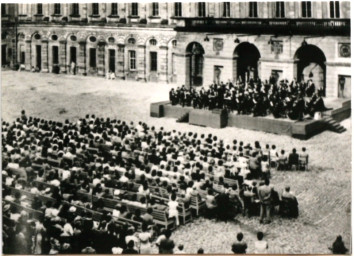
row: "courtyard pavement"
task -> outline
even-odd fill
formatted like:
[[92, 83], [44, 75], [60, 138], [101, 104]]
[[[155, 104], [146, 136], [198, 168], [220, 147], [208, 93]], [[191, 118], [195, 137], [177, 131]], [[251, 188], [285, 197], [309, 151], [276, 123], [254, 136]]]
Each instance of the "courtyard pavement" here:
[[235, 139], [253, 144], [257, 140], [263, 144], [276, 145], [279, 150], [284, 149], [288, 152], [294, 147], [299, 150], [305, 145], [310, 155], [310, 172], [277, 172], [272, 174], [271, 182], [277, 190], [282, 190], [286, 185], [290, 185], [292, 190], [298, 198], [300, 210], [300, 217], [296, 220], [287, 220], [275, 218], [271, 225], [260, 225], [257, 218], [246, 218], [238, 216], [234, 222], [222, 223], [201, 219], [196, 220], [192, 223], [179, 228], [173, 235], [176, 244], [184, 244], [186, 253], [195, 253], [200, 247], [204, 248], [205, 253], [231, 253], [231, 243], [236, 240], [236, 233], [242, 230], [249, 245], [249, 253], [253, 252], [253, 244], [256, 239], [256, 232], [260, 230], [266, 234], [265, 239], [269, 241], [270, 253], [330, 253], [327, 247], [331, 245], [338, 234], [342, 235], [346, 245], [350, 248], [351, 223], [351, 118], [340, 123], [348, 130], [341, 134], [326, 131], [306, 141], [297, 140], [289, 137], [261, 132], [235, 128], [214, 129], [177, 123], [175, 119], [163, 118], [151, 118], [149, 114], [151, 102], [167, 100], [169, 90], [177, 85], [144, 83], [129, 81], [107, 80], [97, 77], [90, 77], [7, 71], [3, 71], [1, 77], [1, 115], [3, 120], [13, 121], [19, 116], [22, 109], [26, 110], [27, 115], [48, 119], [62, 121], [66, 119], [73, 120], [83, 117], [87, 114], [93, 114], [97, 116], [115, 118], [127, 121], [143, 121], [152, 126], [158, 127], [163, 126], [166, 131], [174, 129], [185, 132], [211, 133], [223, 139], [228, 143]]

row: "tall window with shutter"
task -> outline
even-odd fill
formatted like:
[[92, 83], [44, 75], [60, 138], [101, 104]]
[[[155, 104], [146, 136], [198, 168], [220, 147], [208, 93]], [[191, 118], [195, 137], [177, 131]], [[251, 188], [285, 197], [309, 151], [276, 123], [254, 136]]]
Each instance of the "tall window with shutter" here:
[[61, 13], [61, 4], [59, 3], [55, 3], [54, 6], [54, 14], [56, 15], [60, 15]]
[[130, 70], [136, 70], [136, 52], [132, 50], [130, 51], [129, 52], [129, 66]]
[[230, 17], [230, 2], [224, 2], [223, 5], [223, 15], [221, 16], [226, 17]]
[[97, 3], [93, 3], [92, 6], [92, 15], [99, 15], [99, 4]]
[[302, 17], [305, 18], [311, 18], [312, 16], [312, 9], [311, 2], [309, 1], [302, 1], [301, 3]]
[[249, 2], [249, 17], [255, 18], [258, 17], [258, 9], [257, 2]]
[[206, 7], [205, 2], [198, 2], [198, 17], [205, 17], [206, 15]]
[[43, 13], [43, 5], [41, 4], [37, 4], [37, 13], [38, 15], [42, 15]]
[[153, 3], [152, 4], [152, 14], [151, 12], [152, 16], [159, 16], [159, 3], [155, 2]]
[[175, 2], [174, 5], [174, 16], [177, 17], [181, 17], [182, 15], [182, 3], [180, 2]]
[[340, 18], [340, 5], [339, 1], [330, 1], [330, 18]]
[[7, 12], [6, 14], [6, 4], [2, 3], [1, 6], [1, 14], [2, 16], [6, 16]]
[[75, 3], [77, 4], [73, 3], [75, 4], [72, 4], [72, 15], [77, 16], [79, 15], [79, 4]]
[[116, 3], [112, 3], [111, 6], [111, 15], [113, 16], [117, 16], [118, 14], [118, 4]]
[[134, 16], [138, 16], [138, 3], [132, 3], [131, 6], [131, 15]]
[[278, 18], [284, 18], [285, 16], [285, 3], [283, 2], [275, 2], [275, 17]]

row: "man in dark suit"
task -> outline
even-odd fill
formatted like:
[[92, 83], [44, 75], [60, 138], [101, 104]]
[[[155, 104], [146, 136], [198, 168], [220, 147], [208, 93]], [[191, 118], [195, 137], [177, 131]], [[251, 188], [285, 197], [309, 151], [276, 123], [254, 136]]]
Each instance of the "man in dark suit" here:
[[289, 160], [288, 164], [290, 168], [293, 166], [295, 166], [297, 170], [299, 162], [299, 156], [296, 152], [296, 151], [295, 147], [292, 151], [293, 152], [289, 155], [288, 162]]
[[170, 239], [171, 233], [171, 231], [170, 230], [166, 230], [165, 235], [165, 239], [164, 239], [160, 242], [159, 249], [159, 254], [173, 254], [173, 250], [175, 246], [174, 241]]

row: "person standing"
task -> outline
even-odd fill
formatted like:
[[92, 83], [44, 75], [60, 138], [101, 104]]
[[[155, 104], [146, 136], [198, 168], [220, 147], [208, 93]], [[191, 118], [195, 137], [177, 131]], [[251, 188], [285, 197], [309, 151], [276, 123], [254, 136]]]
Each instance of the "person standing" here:
[[[260, 200], [261, 204], [260, 217], [260, 223], [263, 223], [268, 224], [272, 221], [270, 221], [271, 201], [271, 189], [269, 185], [269, 181], [267, 178], [265, 181], [265, 184], [259, 187], [258, 192], [258, 196]], [[264, 220], [265, 218], [265, 222]]]
[[70, 66], [71, 70], [70, 70], [72, 75], [75, 75], [76, 73], [76, 69], [75, 71], [76, 67], [76, 63], [73, 61], [72, 61]]
[[175, 246], [174, 241], [170, 239], [171, 235], [171, 231], [170, 230], [166, 230], [165, 235], [165, 239], [161, 240], [161, 241], [159, 245], [159, 254], [173, 254], [173, 251]]

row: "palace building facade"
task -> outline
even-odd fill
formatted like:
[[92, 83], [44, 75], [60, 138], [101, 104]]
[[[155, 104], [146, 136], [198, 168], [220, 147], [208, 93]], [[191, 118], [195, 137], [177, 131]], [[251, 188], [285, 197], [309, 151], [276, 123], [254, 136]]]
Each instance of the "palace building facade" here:
[[322, 87], [327, 97], [350, 97], [351, 87], [350, 1], [325, 1], [321, 2], [303, 1], [293, 2], [285, 1], [281, 2], [203, 2], [108, 3], [6, 4], [1, 4], [2, 36], [2, 65], [8, 65], [12, 67], [24, 66], [28, 71], [35, 67], [42, 72], [69, 73], [92, 76], [103, 76], [109, 71], [113, 71], [118, 79], [184, 84], [188, 86], [208, 85], [214, 82], [244, 80], [256, 77], [266, 80], [272, 76], [277, 79], [312, 79], [317, 87]]

